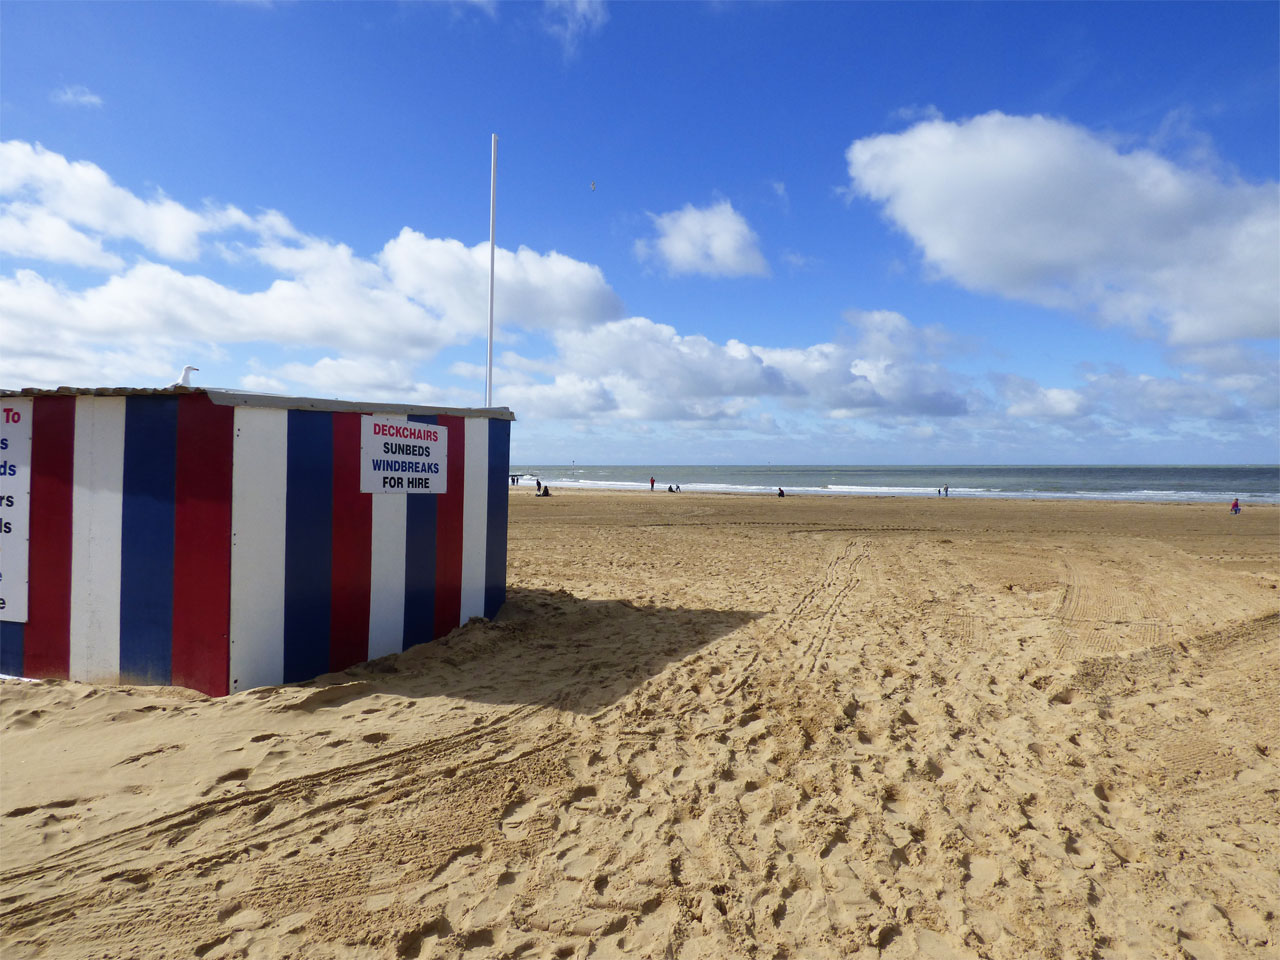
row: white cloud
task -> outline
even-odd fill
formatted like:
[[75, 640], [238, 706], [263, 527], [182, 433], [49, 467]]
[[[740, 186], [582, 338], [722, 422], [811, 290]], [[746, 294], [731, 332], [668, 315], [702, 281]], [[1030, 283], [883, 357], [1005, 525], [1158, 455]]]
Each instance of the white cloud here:
[[600, 31], [608, 19], [608, 12], [603, 0], [547, 0], [544, 9], [544, 25], [546, 30], [561, 43], [565, 58], [570, 59], [576, 55], [580, 44], [583, 39]]
[[[87, 383], [144, 381], [168, 375], [178, 356], [194, 356], [216, 344], [267, 342], [286, 347], [319, 347], [343, 354], [309, 371], [298, 365], [249, 375], [369, 393], [386, 370], [362, 381], [354, 366], [375, 360], [421, 362], [445, 347], [484, 336], [487, 324], [488, 250], [484, 244], [469, 248], [454, 240], [429, 238], [406, 228], [372, 258], [360, 257], [348, 246], [301, 234], [284, 216], [272, 210], [252, 217], [231, 206], [194, 211], [166, 198], [142, 201], [91, 163], [73, 163], [36, 145], [16, 141], [0, 144], [0, 251], [49, 264], [68, 264], [112, 272], [103, 283], [72, 290], [29, 268], [0, 279], [0, 335], [6, 339], [0, 370], [7, 382], [29, 385], [67, 384], [76, 370]], [[551, 251], [544, 255], [523, 247], [496, 252], [498, 336], [521, 330], [578, 329], [620, 316], [623, 308], [598, 268]], [[229, 262], [267, 267], [275, 276], [264, 289], [242, 291], [160, 261], [197, 262], [207, 249]], [[118, 358], [104, 369], [83, 362], [95, 353]], [[157, 259], [123, 256], [135, 242]], [[129, 353], [140, 359], [134, 364], [119, 361]], [[407, 371], [395, 383], [410, 384]]]
[[190, 261], [198, 257], [201, 234], [238, 226], [251, 227], [252, 220], [233, 207], [197, 213], [163, 196], [147, 201], [114, 184], [103, 170], [90, 162], [73, 162], [41, 146], [20, 141], [0, 141], [0, 198], [5, 198], [3, 212], [18, 219], [11, 209], [26, 210], [37, 208], [50, 218], [56, 218], [77, 229], [101, 235], [102, 239], [135, 241], [154, 254], [167, 259]]
[[[184, 362], [202, 367], [206, 379], [238, 344], [237, 357], [260, 351], [270, 362], [242, 358], [222, 382], [265, 391], [456, 406], [482, 403], [483, 370], [471, 345], [485, 335], [488, 249], [404, 229], [371, 255], [301, 232], [277, 211], [250, 215], [228, 205], [192, 210], [164, 197], [145, 201], [115, 183], [101, 170], [22, 143], [0, 144], [0, 251], [31, 261], [0, 277], [0, 379], [3, 386], [136, 385], [169, 383]], [[957, 436], [1001, 450], [1023, 449], [1027, 418], [1067, 449], [1105, 434], [1121, 449], [1136, 432], [1216, 438], [1224, 429], [1273, 438], [1279, 390], [1274, 360], [1246, 344], [1183, 345], [1169, 359], [1186, 370], [1173, 378], [1085, 368], [1071, 384], [1047, 385], [993, 374], [983, 390], [945, 365], [952, 345], [939, 327], [917, 325], [892, 310], [852, 312], [836, 342], [769, 348], [693, 334], [641, 317], [628, 317], [598, 266], [525, 248], [497, 252], [497, 334], [507, 343], [494, 368], [495, 399], [528, 418], [560, 418], [605, 434], [637, 436], [645, 430], [688, 437], [688, 450], [728, 451], [737, 436], [771, 430], [820, 452], [827, 429], [853, 443], [864, 437], [892, 437], [954, 450]], [[254, 287], [241, 290], [202, 274], [202, 263], [214, 259], [220, 280], [250, 267]], [[101, 280], [59, 270], [67, 265], [108, 272]]]
[[571, 420], [593, 418], [616, 411], [619, 405], [609, 388], [598, 379], [568, 373], [556, 376], [552, 382], [540, 384], [521, 383], [495, 384], [495, 402], [534, 418]]
[[1276, 403], [1276, 380], [1274, 374], [1267, 378], [1269, 389], [1256, 389], [1263, 384], [1256, 381], [1233, 382], [1229, 379], [1215, 379], [1189, 374], [1172, 377], [1160, 377], [1144, 374], [1134, 374], [1116, 366], [1105, 370], [1086, 372], [1082, 390], [1096, 408], [1107, 411], [1113, 418], [1127, 423], [1162, 428], [1171, 423], [1197, 421], [1237, 421], [1270, 418], [1274, 427]]
[[[460, 397], [459, 391], [417, 381], [413, 376], [412, 363], [403, 358], [357, 357], [326, 357], [311, 363], [295, 361], [278, 366], [264, 374], [251, 374], [241, 378], [241, 384], [247, 389], [268, 389], [273, 392], [301, 390], [310, 396], [328, 396], [346, 399], [356, 397], [371, 401], [410, 403], [445, 406], [455, 406], [462, 402], [481, 403], [480, 397]], [[263, 384], [272, 384], [275, 388], [267, 388]]]
[[1143, 328], [1152, 323], [1164, 326], [1172, 343], [1195, 343], [1242, 337], [1275, 337], [1280, 331], [1280, 208], [1276, 183], [1254, 185], [1179, 166], [1149, 150], [1123, 152], [1083, 128], [1044, 116], [1014, 117], [995, 112], [957, 123], [930, 119], [903, 132], [858, 139], [846, 152], [854, 191], [882, 204], [886, 215], [918, 245], [928, 265], [966, 287], [1052, 307], [1094, 310], [1103, 320]]
[[887, 421], [903, 417], [952, 417], [969, 412], [971, 404], [958, 379], [928, 357], [938, 349], [941, 337], [936, 330], [915, 327], [898, 314], [887, 312], [851, 313], [848, 319], [859, 335], [851, 344], [824, 343], [800, 348], [766, 348], [731, 339], [722, 344], [698, 335], [682, 336], [671, 327], [639, 316], [602, 324], [583, 332], [561, 332], [555, 336], [556, 356], [549, 361], [527, 361], [508, 350], [495, 371], [495, 397], [538, 417], [569, 409], [607, 413], [617, 419], [671, 421], [727, 421], [744, 418], [761, 402], [777, 402], [794, 411], [808, 411], [835, 419], [866, 418]]
[[15, 202], [0, 207], [0, 251], [11, 256], [109, 271], [123, 268], [123, 258], [104, 249], [100, 238], [92, 237], [74, 227], [65, 220], [46, 209], [35, 205]]
[[[522, 246], [515, 252], [498, 248], [495, 258], [495, 323], [531, 329], [579, 328], [621, 316], [623, 307], [599, 268], [552, 251], [543, 255]], [[456, 240], [429, 238], [407, 227], [383, 249], [377, 260], [395, 287], [457, 328], [482, 336], [487, 326], [489, 252], [487, 242], [468, 248]]]
[[1077, 390], [1063, 388], [1046, 388], [1024, 377], [1008, 375], [998, 379], [1008, 416], [1023, 419], [1058, 420], [1075, 418], [1089, 412], [1085, 399]]
[[713, 276], [769, 275], [768, 265], [758, 247], [758, 239], [743, 216], [735, 210], [729, 201], [722, 201], [710, 207], [698, 209], [688, 203], [681, 210], [650, 216], [657, 230], [657, 237], [651, 241], [637, 241], [636, 254], [643, 260], [656, 254], [672, 274], [701, 274]]
[[826, 343], [804, 348], [756, 348], [759, 355], [793, 382], [804, 384], [808, 402], [831, 417], [846, 418], [862, 416], [897, 417], [908, 415], [951, 417], [969, 412], [969, 391], [959, 379], [929, 358], [945, 345], [945, 339], [937, 328], [917, 328], [901, 315], [890, 311], [852, 311], [845, 317], [857, 335], [851, 344]]
[[287, 387], [283, 382], [275, 378], [260, 374], [252, 374], [241, 377], [240, 386], [245, 390], [250, 392], [283, 394], [287, 392]]
[[92, 107], [97, 108], [103, 106], [103, 99], [83, 85], [65, 85], [52, 92], [50, 98], [53, 102], [63, 105], [81, 107]]

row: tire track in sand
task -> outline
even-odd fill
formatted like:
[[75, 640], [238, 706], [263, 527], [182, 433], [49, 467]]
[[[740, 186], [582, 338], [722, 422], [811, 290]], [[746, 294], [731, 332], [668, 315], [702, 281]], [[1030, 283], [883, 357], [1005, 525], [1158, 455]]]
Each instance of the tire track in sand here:
[[800, 653], [801, 663], [795, 675], [802, 678], [810, 678], [823, 661], [830, 641], [838, 634], [837, 623], [846, 611], [847, 601], [862, 581], [857, 569], [869, 556], [865, 543], [849, 539], [825, 564], [820, 582], [806, 593], [793, 607], [787, 617], [787, 622], [799, 626], [812, 627], [805, 632]]

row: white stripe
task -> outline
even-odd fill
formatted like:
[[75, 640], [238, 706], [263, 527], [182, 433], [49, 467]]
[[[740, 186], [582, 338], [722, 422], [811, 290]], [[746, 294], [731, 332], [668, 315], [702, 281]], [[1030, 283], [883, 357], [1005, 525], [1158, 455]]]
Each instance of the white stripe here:
[[[403, 647], [408, 494], [372, 494], [370, 619], [369, 624], [368, 659], [401, 652]], [[430, 496], [434, 494], [413, 494], [413, 496]]]
[[120, 669], [120, 602], [124, 449], [126, 400], [122, 397], [81, 397], [76, 399], [73, 453], [72, 532], [69, 674], [73, 680], [117, 683]]
[[283, 681], [284, 657], [285, 518], [288, 411], [266, 408], [236, 407], [233, 451], [230, 628], [231, 692], [278, 683]]
[[488, 465], [488, 418], [470, 418], [465, 419], [465, 459], [460, 622], [464, 623], [472, 616], [483, 616], [486, 578]]

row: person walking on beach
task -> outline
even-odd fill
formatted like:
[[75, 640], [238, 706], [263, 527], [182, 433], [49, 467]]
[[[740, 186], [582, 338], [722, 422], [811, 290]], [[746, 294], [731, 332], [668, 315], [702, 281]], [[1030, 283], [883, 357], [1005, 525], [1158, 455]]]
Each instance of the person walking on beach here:
[[1231, 505], [1230, 511], [1233, 515], [1241, 513], [1241, 509], [1238, 498], [1236, 498]]
[[540, 479], [535, 479], [537, 493], [541, 493], [542, 488], [542, 484]]
[[949, 497], [949, 485], [944, 484], [943, 491], [943, 497]]
[[655, 483], [655, 478], [651, 475], [650, 481], [651, 493], [654, 489]]

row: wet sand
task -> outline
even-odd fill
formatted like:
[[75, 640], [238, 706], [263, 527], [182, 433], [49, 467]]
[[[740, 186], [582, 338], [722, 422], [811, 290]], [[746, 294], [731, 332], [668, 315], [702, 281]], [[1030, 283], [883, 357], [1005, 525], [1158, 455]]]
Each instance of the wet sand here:
[[250, 691], [216, 701], [181, 689], [0, 682], [0, 956], [15, 958], [299, 957], [1006, 958], [1276, 958], [1280, 943], [1280, 509], [1252, 507], [1232, 518], [1224, 505], [652, 494], [555, 490], [549, 499], [511, 490], [509, 601], [496, 623], [474, 622], [443, 640], [309, 684]]

